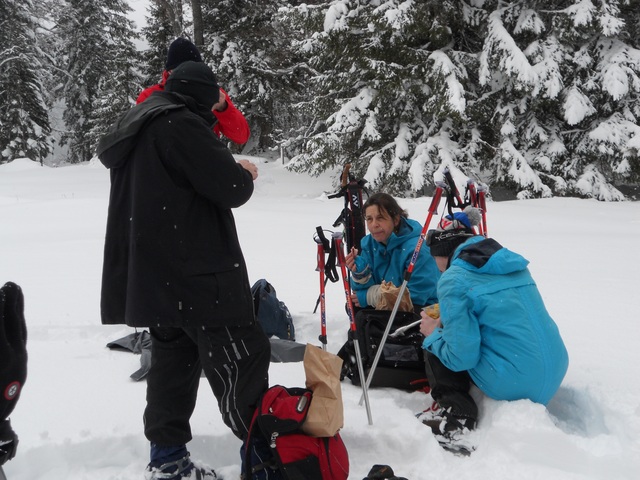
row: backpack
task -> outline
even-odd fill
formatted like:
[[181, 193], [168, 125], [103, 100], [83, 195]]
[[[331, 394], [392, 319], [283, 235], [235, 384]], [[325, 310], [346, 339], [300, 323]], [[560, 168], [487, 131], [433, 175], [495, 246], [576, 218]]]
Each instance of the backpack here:
[[[349, 462], [347, 450], [339, 434], [332, 437], [311, 437], [300, 429], [306, 418], [312, 397], [312, 391], [305, 388], [289, 388], [277, 385], [269, 388], [260, 399], [251, 423], [246, 443], [243, 478], [249, 480], [262, 469], [267, 468], [277, 470], [283, 480], [347, 480], [349, 471]], [[273, 457], [272, 461], [251, 467], [250, 453], [257, 438], [266, 439]]]
[[[372, 379], [369, 387], [388, 387], [411, 391], [422, 389], [428, 384], [426, 377], [424, 356], [422, 346], [424, 338], [417, 325], [396, 337], [391, 336], [398, 328], [408, 325], [421, 318], [418, 314], [411, 312], [402, 312], [398, 311], [386, 340]], [[355, 320], [365, 376], [368, 375], [392, 311], [383, 310], [363, 309], [356, 314]], [[337, 354], [343, 361], [341, 380], [348, 377], [354, 385], [361, 385], [352, 337], [350, 337]]]
[[264, 279], [260, 279], [251, 287], [251, 291], [254, 303], [254, 310], [258, 322], [261, 326], [268, 337], [275, 336], [281, 339], [290, 340], [295, 340], [295, 330], [291, 314], [285, 304], [278, 299], [276, 293], [275, 289], [269, 282]]

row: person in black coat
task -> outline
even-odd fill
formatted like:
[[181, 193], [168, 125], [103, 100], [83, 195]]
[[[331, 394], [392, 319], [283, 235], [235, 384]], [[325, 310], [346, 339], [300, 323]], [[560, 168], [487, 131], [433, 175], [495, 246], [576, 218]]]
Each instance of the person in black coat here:
[[[224, 421], [238, 438], [244, 440], [258, 399], [268, 385], [270, 343], [255, 319], [249, 280], [231, 209], [241, 206], [251, 198], [257, 167], [247, 160], [237, 161], [211, 130], [214, 119], [210, 108], [218, 101], [219, 90], [214, 74], [205, 63], [188, 61], [173, 70], [164, 90], [157, 92], [122, 116], [99, 142], [98, 157], [110, 171], [111, 185], [104, 252], [101, 300], [102, 324], [125, 324], [135, 327], [149, 327], [152, 340], [151, 363], [147, 381], [147, 404], [144, 414], [145, 435], [151, 443], [151, 456], [146, 478], [179, 478], [193, 474], [194, 468], [185, 445], [192, 439], [189, 420], [195, 406], [200, 374], [203, 369], [217, 400]], [[199, 478], [216, 478], [213, 471], [198, 468]]]

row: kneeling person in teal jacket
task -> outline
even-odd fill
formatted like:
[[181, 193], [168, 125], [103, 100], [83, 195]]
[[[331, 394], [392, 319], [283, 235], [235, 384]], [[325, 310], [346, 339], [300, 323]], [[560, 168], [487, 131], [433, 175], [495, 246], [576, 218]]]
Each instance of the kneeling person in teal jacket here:
[[557, 326], [547, 311], [537, 287], [527, 267], [529, 260], [503, 247], [496, 240], [474, 235], [471, 227], [475, 225], [469, 218], [480, 218], [469, 206], [465, 212], [456, 213], [453, 218], [444, 218], [437, 229], [428, 232], [427, 243], [442, 274], [437, 286], [441, 317], [437, 320], [422, 314], [421, 332], [426, 336], [422, 347], [435, 356], [449, 369], [455, 372], [467, 372], [473, 382], [488, 396], [497, 400], [527, 399], [546, 405], [557, 391], [567, 371], [568, 355]]

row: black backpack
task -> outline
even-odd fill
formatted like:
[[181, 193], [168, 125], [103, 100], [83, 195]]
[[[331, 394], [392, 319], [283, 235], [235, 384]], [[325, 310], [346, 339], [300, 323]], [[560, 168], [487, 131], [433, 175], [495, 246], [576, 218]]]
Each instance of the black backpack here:
[[[397, 337], [390, 336], [399, 328], [406, 326], [421, 318], [418, 314], [411, 312], [397, 312], [385, 343], [371, 382], [370, 387], [388, 387], [411, 391], [422, 389], [428, 385], [425, 368], [425, 362], [422, 347], [424, 338], [419, 330], [418, 324]], [[362, 309], [356, 314], [355, 321], [365, 375], [368, 375], [392, 311], [367, 309]], [[350, 337], [337, 354], [343, 361], [341, 380], [348, 377], [354, 385], [361, 385], [353, 341]]]
[[295, 330], [291, 314], [285, 304], [278, 299], [276, 293], [275, 289], [269, 282], [264, 279], [259, 279], [251, 288], [254, 304], [254, 309], [258, 323], [261, 325], [266, 335], [270, 337], [275, 336], [281, 339], [288, 340], [295, 340]]

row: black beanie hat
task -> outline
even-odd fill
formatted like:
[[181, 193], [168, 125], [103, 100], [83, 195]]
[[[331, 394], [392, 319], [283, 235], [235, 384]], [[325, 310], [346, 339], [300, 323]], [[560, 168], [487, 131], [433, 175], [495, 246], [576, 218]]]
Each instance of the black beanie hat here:
[[186, 61], [203, 62], [200, 53], [195, 45], [187, 39], [180, 37], [173, 41], [169, 47], [165, 69], [169, 71]]
[[437, 256], [448, 257], [454, 252], [456, 248], [474, 235], [473, 227], [478, 225], [481, 218], [480, 209], [469, 206], [462, 212], [456, 212], [453, 217], [449, 215], [441, 219], [437, 229], [428, 231], [426, 244], [429, 245], [431, 256]]
[[168, 78], [165, 85], [165, 91], [179, 93], [193, 98], [199, 104], [210, 110], [219, 100], [220, 89], [213, 71], [206, 64], [201, 62], [187, 61], [176, 67]]

